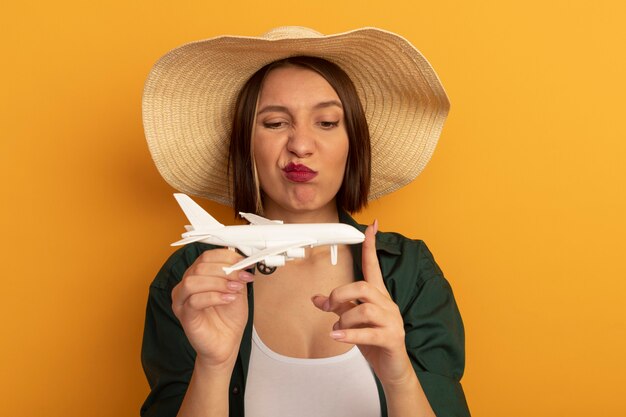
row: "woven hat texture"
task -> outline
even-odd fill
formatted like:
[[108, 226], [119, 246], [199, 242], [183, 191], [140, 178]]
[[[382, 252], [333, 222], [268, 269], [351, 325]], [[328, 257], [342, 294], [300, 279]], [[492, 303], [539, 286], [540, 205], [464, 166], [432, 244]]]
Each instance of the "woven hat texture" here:
[[188, 43], [165, 54], [153, 67], [145, 84], [142, 107], [145, 135], [154, 161], [161, 175], [175, 189], [188, 194], [205, 197], [223, 204], [232, 205], [228, 175], [228, 152], [230, 132], [237, 95], [244, 84], [257, 70], [271, 62], [292, 56], [305, 55], [323, 58], [340, 66], [353, 81], [364, 109], [370, 130], [372, 150], [372, 177], [369, 199], [373, 200], [398, 189], [416, 178], [431, 158], [449, 109], [449, 101], [435, 71], [419, 51], [404, 38], [391, 32], [375, 28], [363, 28], [339, 34], [323, 35], [311, 29], [293, 26], [276, 28], [258, 37], [224, 36]]

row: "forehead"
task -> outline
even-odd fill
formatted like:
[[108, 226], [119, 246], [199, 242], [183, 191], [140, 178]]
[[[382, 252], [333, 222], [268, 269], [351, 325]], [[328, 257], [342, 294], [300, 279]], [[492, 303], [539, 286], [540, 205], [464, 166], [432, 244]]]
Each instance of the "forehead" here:
[[259, 104], [280, 104], [282, 105], [302, 103], [309, 103], [316, 104], [322, 101], [336, 100], [340, 101], [337, 93], [324, 77], [318, 73], [310, 69], [291, 65], [273, 69], [266, 75], [261, 88], [259, 99]]

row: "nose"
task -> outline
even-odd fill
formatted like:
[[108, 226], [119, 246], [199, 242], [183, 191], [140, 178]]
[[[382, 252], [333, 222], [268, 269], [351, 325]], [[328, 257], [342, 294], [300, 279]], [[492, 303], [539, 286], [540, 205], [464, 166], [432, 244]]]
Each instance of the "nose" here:
[[290, 132], [287, 144], [287, 150], [300, 158], [307, 157], [314, 153], [316, 145], [316, 141], [313, 130], [306, 126], [294, 126]]

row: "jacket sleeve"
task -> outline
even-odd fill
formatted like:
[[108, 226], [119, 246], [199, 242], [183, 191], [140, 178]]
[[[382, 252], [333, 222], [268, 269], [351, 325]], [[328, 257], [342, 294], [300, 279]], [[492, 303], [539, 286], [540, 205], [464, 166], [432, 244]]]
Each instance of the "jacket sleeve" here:
[[174, 253], [162, 268], [150, 286], [146, 314], [141, 356], [143, 369], [148, 380], [151, 390], [140, 411], [141, 416], [148, 417], [175, 417], [179, 409], [187, 389], [193, 370], [195, 359], [195, 352], [189, 343], [179, 322], [172, 310], [171, 290], [181, 280], [184, 273], [188, 267], [199, 254], [196, 248], [190, 245]]
[[468, 407], [460, 381], [464, 371], [465, 356], [464, 343], [464, 329], [461, 317], [450, 286], [423, 241], [412, 241], [403, 252], [402, 261], [407, 267], [411, 265], [412, 273], [404, 274], [402, 281], [392, 284], [399, 300], [398, 304], [404, 319], [407, 351], [418, 378], [433, 409], [438, 417], [465, 417], [470, 415]]

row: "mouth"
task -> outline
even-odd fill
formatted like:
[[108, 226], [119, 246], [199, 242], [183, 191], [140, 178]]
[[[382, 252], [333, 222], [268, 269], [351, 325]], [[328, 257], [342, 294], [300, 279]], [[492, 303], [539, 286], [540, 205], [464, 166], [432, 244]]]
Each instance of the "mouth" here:
[[318, 173], [305, 165], [291, 162], [282, 169], [286, 178], [291, 181], [300, 183], [309, 181], [316, 177]]

